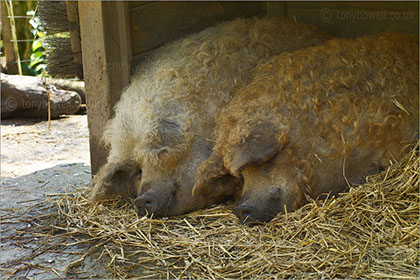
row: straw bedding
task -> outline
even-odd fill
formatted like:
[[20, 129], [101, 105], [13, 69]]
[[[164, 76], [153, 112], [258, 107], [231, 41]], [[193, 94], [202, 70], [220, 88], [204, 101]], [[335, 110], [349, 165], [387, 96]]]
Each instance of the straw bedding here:
[[50, 216], [50, 227], [62, 231], [69, 237], [85, 238], [82, 242], [91, 245], [80, 260], [72, 263], [68, 268], [69, 273], [77, 271], [86, 256], [91, 255], [99, 262], [105, 262], [111, 277], [122, 278], [134, 277], [147, 278], [292, 278], [374, 278], [417, 279], [419, 262], [419, 162], [418, 145], [399, 163], [394, 163], [384, 172], [367, 178], [367, 183], [335, 198], [312, 202], [295, 212], [278, 215], [269, 223], [253, 227], [249, 227], [239, 224], [238, 219], [231, 213], [229, 205], [198, 211], [187, 215], [164, 219], [139, 217], [130, 201], [110, 200], [102, 204], [89, 205], [84, 188], [72, 193], [64, 193], [50, 201], [58, 208], [56, 215]]

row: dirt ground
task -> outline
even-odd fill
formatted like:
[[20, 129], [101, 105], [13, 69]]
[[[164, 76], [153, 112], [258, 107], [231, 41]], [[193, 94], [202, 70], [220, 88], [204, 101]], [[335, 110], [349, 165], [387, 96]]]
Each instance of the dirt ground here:
[[[61, 246], [62, 250], [58, 250], [47, 237], [41, 235], [37, 237], [26, 235], [25, 230], [36, 227], [38, 221], [33, 218], [54, 211], [46, 202], [47, 198], [64, 191], [65, 188], [72, 189], [88, 185], [90, 181], [89, 141], [86, 115], [76, 115], [53, 120], [49, 129], [47, 121], [31, 120], [7, 120], [1, 122], [1, 173], [0, 204], [1, 238], [0, 271], [1, 279], [61, 279], [69, 276], [65, 274], [64, 270], [70, 263], [79, 258], [85, 249], [79, 245], [75, 246]], [[102, 278], [107, 274], [102, 265], [92, 260], [86, 259], [83, 272], [73, 278]]]

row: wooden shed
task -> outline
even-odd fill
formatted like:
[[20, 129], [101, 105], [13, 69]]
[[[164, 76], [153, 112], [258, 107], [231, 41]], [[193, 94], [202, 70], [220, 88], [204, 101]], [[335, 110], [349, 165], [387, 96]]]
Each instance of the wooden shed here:
[[[343, 37], [356, 37], [388, 30], [419, 34], [419, 9], [418, 2], [267, 2], [162, 2], [80, 1], [78, 2], [67, 2], [68, 17], [70, 22], [72, 50], [77, 54], [81, 48], [87, 99], [92, 174], [96, 173], [98, 169], [106, 160], [107, 152], [100, 142], [106, 122], [112, 117], [114, 104], [118, 101], [123, 89], [129, 82], [132, 66], [139, 63], [144, 55], [164, 44], [193, 32], [199, 31], [218, 22], [238, 17], [261, 16], [280, 16], [293, 17], [296, 21], [317, 25], [336, 36]], [[80, 38], [78, 31], [80, 26]]]

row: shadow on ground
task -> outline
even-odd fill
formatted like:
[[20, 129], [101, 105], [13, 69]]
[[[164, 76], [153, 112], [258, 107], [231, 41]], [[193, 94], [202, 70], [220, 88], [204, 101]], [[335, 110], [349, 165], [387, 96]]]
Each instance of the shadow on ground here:
[[78, 279], [85, 278], [102, 278], [108, 274], [100, 262], [86, 258], [84, 262], [83, 270], [76, 275], [66, 274], [66, 269], [68, 265], [80, 258], [87, 249], [82, 244], [72, 245], [67, 238], [59, 238], [64, 232], [50, 229], [50, 232], [45, 232], [42, 217], [47, 217], [57, 212], [56, 208], [47, 201], [62, 192], [70, 192], [75, 189], [86, 186], [90, 183], [90, 166], [83, 163], [60, 164], [50, 168], [41, 170], [19, 177], [3, 177], [1, 183], [1, 204], [0, 208], [1, 234], [1, 246], [0, 264], [2, 279], [57, 279], [69, 277]]

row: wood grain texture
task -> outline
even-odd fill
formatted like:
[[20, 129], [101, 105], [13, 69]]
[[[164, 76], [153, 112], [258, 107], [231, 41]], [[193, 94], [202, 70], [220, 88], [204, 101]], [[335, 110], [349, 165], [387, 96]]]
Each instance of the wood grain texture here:
[[73, 54], [76, 74], [79, 79], [83, 79], [83, 73], [82, 56], [81, 49], [80, 32], [79, 19], [78, 6], [77, 2], [66, 0], [67, 20], [68, 18], [69, 26], [70, 40], [72, 52]]
[[88, 108], [88, 122], [90, 137], [90, 144], [91, 164], [92, 174], [96, 173], [101, 165], [106, 161], [107, 152], [101, 140], [106, 122], [112, 117], [114, 104], [119, 100], [123, 87], [128, 84], [130, 72], [130, 60], [126, 34], [126, 16], [125, 12], [127, 3], [119, 2], [79, 1], [79, 11], [83, 65], [85, 80], [86, 100]]
[[271, 16], [286, 16], [296, 19], [296, 21], [316, 25], [336, 36], [347, 38], [353, 38], [385, 31], [393, 31], [403, 33], [409, 33], [418, 34], [419, 30], [419, 3], [403, 1], [398, 2], [394, 1], [384, 2], [373, 1], [359, 2], [338, 2], [334, 1], [328, 2], [302, 2], [297, 1], [293, 2], [267, 2], [267, 14]]
[[134, 56], [158, 47], [163, 44], [184, 36], [190, 33], [197, 32], [220, 21], [232, 19], [241, 16], [245, 17], [263, 13], [265, 12], [265, 2], [153, 2], [149, 4], [130, 8], [130, 31], [132, 43], [131, 44]]

